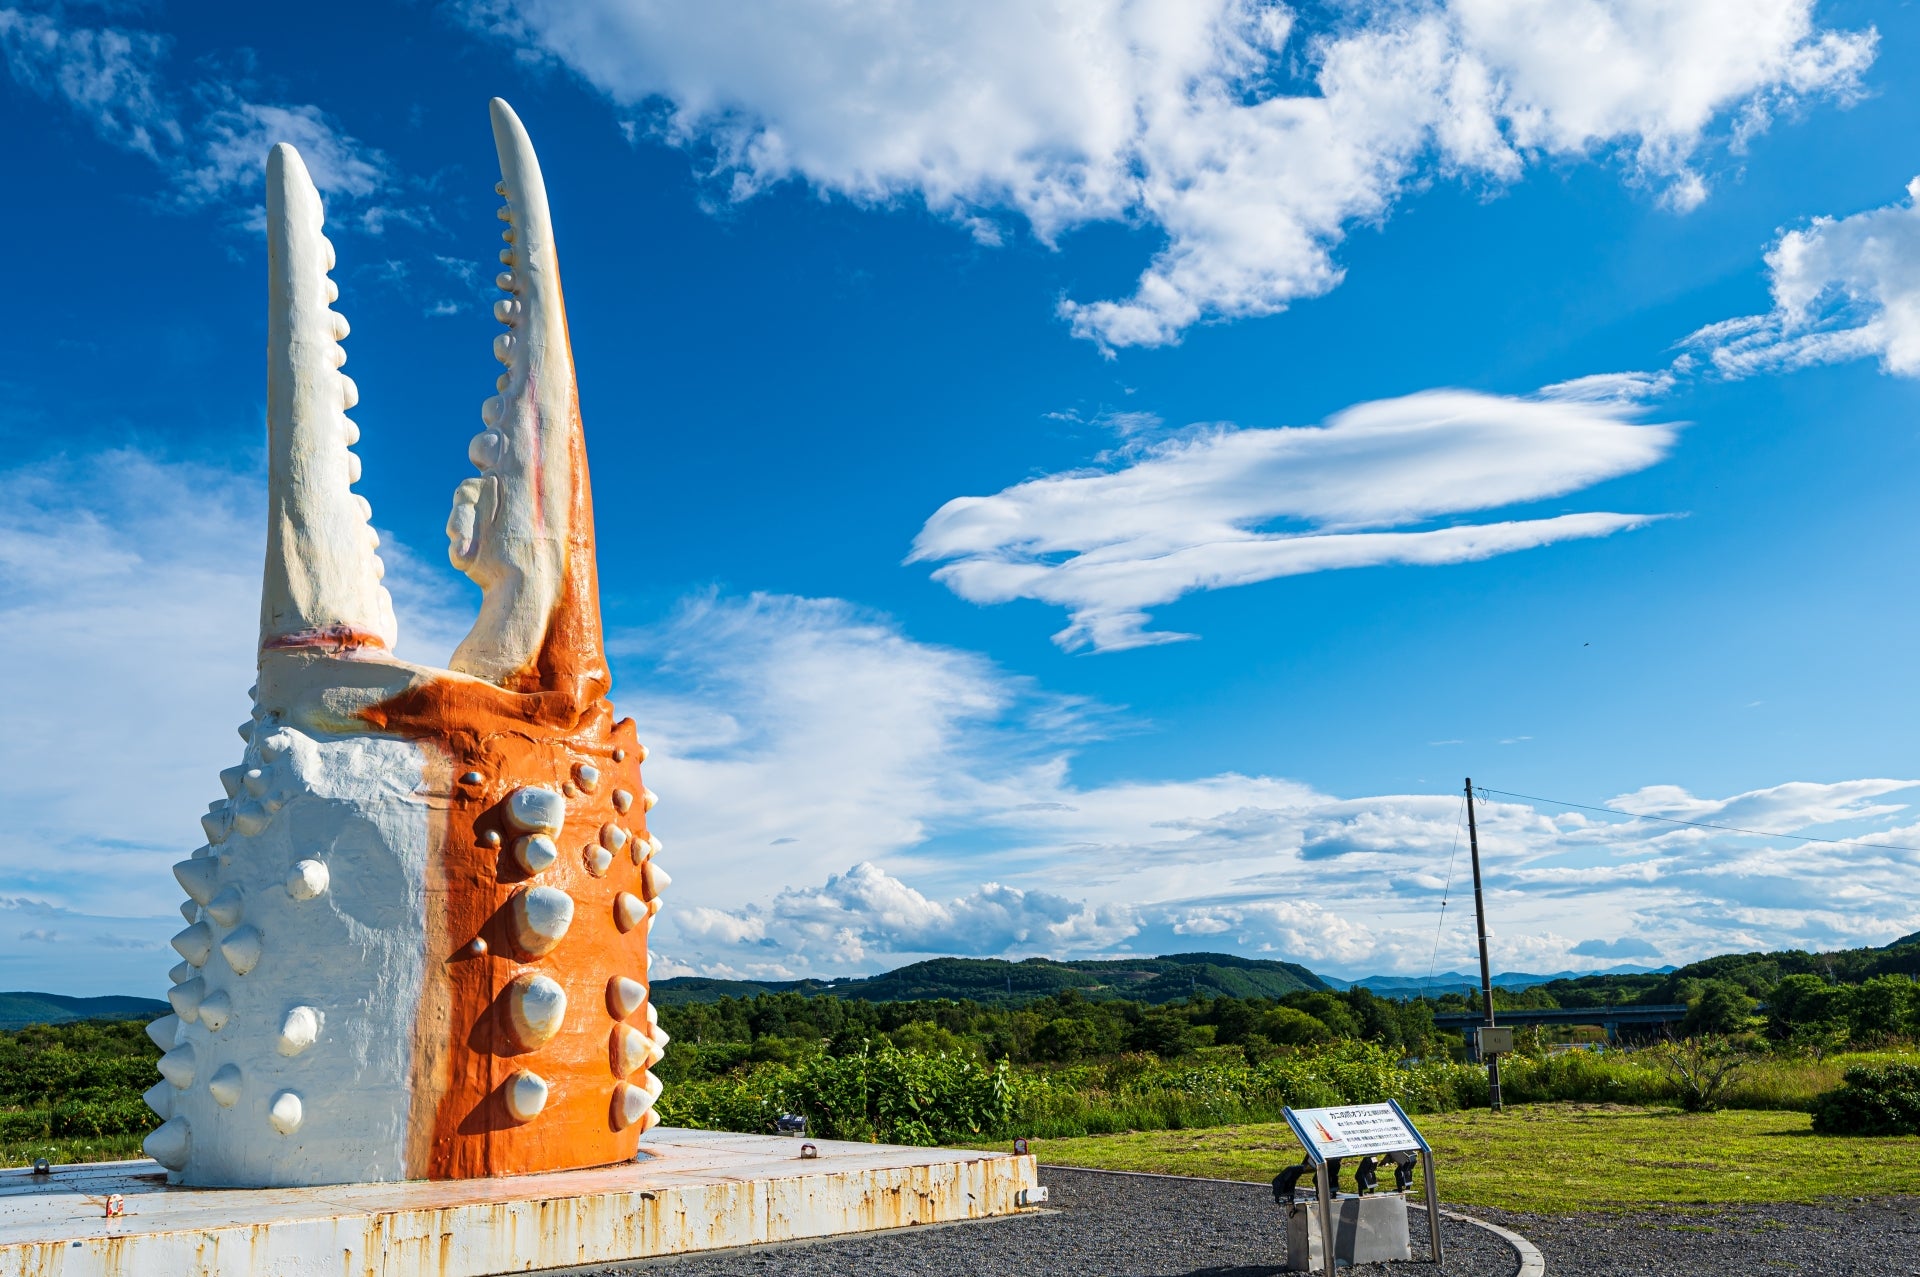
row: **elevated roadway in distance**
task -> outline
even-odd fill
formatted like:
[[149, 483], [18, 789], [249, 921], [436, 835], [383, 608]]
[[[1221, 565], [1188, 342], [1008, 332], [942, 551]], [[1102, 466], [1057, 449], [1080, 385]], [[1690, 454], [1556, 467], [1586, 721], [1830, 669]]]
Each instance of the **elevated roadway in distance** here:
[[[1591, 1025], [1603, 1027], [1609, 1041], [1618, 1040], [1622, 1028], [1641, 1031], [1630, 1036], [1640, 1036], [1683, 1020], [1689, 1011], [1688, 1004], [1624, 1005], [1599, 1007], [1495, 1010], [1496, 1023], [1504, 1027], [1572, 1026]], [[1459, 1032], [1484, 1023], [1484, 1012], [1437, 1012], [1433, 1019], [1437, 1028]]]

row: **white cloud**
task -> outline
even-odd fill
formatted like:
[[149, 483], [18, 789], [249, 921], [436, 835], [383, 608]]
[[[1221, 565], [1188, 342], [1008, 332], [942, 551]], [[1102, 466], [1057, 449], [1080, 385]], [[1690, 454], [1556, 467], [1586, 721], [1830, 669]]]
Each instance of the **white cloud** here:
[[1388, 563], [1455, 563], [1642, 526], [1651, 515], [1589, 513], [1415, 530], [1380, 530], [1558, 496], [1652, 465], [1673, 446], [1674, 427], [1632, 421], [1636, 408], [1613, 391], [1516, 398], [1449, 389], [1358, 405], [1313, 428], [1245, 429], [1217, 426], [1121, 453], [1118, 467], [1044, 475], [990, 496], [953, 498], [931, 517], [916, 538], [910, 560], [944, 562], [933, 575], [963, 597], [982, 604], [1033, 598], [1071, 609], [1072, 623], [1054, 638], [1062, 647], [1111, 651], [1192, 636], [1147, 630], [1148, 610], [1187, 594], [1311, 572]]
[[[785, 977], [877, 970], [932, 953], [1097, 955], [1209, 949], [1305, 961], [1336, 973], [1426, 970], [1452, 854], [1455, 922], [1439, 936], [1441, 969], [1471, 960], [1472, 930], [1461, 924], [1460, 797], [1449, 794], [1330, 795], [1285, 778], [1231, 774], [1076, 779], [1075, 752], [1116, 713], [1044, 691], [973, 653], [914, 641], [890, 620], [835, 600], [694, 598], [665, 623], [618, 644], [615, 698], [652, 747], [646, 778], [664, 799], [652, 815], [675, 886], [659, 922], [660, 972]], [[127, 452], [0, 471], [0, 701], [9, 707], [0, 743], [0, 806], [15, 816], [0, 850], [0, 958], [28, 982], [75, 993], [154, 988], [169, 959], [158, 946], [178, 927], [168, 866], [198, 841], [197, 814], [235, 753], [254, 658], [262, 503], [257, 477]], [[1877, 943], [1920, 927], [1910, 780], [1783, 784], [1718, 799], [1654, 785], [1612, 800], [1615, 808], [1864, 841], [1802, 847], [1631, 818], [1555, 814], [1518, 801], [1484, 803], [1479, 821], [1498, 963], [1535, 970], [1606, 964], [1586, 942], [1644, 941], [1675, 961], [1735, 948]], [[390, 541], [382, 549], [403, 615], [402, 640], [438, 660], [462, 621], [450, 570], [424, 567]]]
[[1791, 832], [1829, 823], [1875, 818], [1904, 810], [1904, 804], [1875, 803], [1875, 799], [1913, 787], [1919, 780], [1871, 779], [1829, 784], [1789, 783], [1716, 800], [1696, 798], [1674, 785], [1649, 786], [1612, 800], [1611, 806], [1626, 813]]
[[[281, 106], [248, 102], [227, 91], [201, 121], [198, 130], [202, 163], [181, 177], [183, 200], [206, 203], [232, 192], [251, 195], [263, 189], [267, 151], [278, 142], [291, 143], [299, 151], [317, 188], [333, 199], [348, 202], [366, 200], [387, 189], [393, 180], [385, 156], [342, 132], [338, 124], [313, 105]], [[360, 222], [372, 234], [380, 233], [387, 218], [411, 215], [384, 208], [373, 208]]]
[[16, 82], [44, 97], [62, 99], [105, 140], [160, 160], [162, 150], [178, 147], [185, 138], [157, 72], [170, 42], [150, 32], [64, 27], [54, 15], [0, 8], [0, 49]]
[[[212, 466], [121, 451], [0, 471], [0, 703], [7, 705], [6, 730], [0, 733], [0, 806], [11, 813], [9, 838], [0, 841], [0, 881], [54, 910], [118, 921], [130, 934], [167, 936], [179, 927], [169, 867], [200, 842], [198, 814], [221, 793], [216, 773], [239, 757], [234, 727], [247, 717], [254, 665], [265, 524], [264, 486], [257, 477]], [[429, 578], [413, 555], [389, 538], [381, 550], [403, 618], [402, 650], [415, 659], [442, 660], [462, 626], [443, 569]], [[109, 925], [60, 922], [53, 930], [95, 938], [112, 934]], [[77, 979], [104, 978], [87, 968], [81, 945], [67, 951]]]
[[1770, 312], [1711, 324], [1689, 337], [1687, 344], [1704, 352], [1722, 375], [1737, 377], [1868, 357], [1878, 358], [1884, 371], [1901, 376], [1920, 376], [1920, 177], [1908, 184], [1906, 201], [1841, 218], [1817, 217], [1806, 227], [1784, 233], [1766, 256], [1773, 302]]
[[1807, 97], [1851, 98], [1874, 53], [1875, 35], [1816, 29], [1810, 0], [1421, 0], [1341, 6], [1309, 23], [1284, 4], [1251, 0], [989, 0], [856, 5], [810, 0], [746, 7], [690, 7], [651, 0], [466, 0], [472, 25], [560, 61], [668, 141], [699, 153], [729, 198], [741, 200], [789, 179], [869, 205], [914, 198], [997, 244], [1004, 212], [1023, 220], [1044, 243], [1093, 221], [1145, 222], [1167, 238], [1126, 299], [1060, 304], [1076, 332], [1108, 347], [1168, 344], [1195, 321], [1267, 314], [1340, 283], [1332, 253], [1352, 223], [1381, 220], [1405, 189], [1438, 173], [1510, 182], [1535, 158], [1619, 155], [1633, 179], [1659, 187], [1667, 204], [1689, 208], [1707, 194], [1696, 160], [1720, 129], [1737, 146], [1761, 131], [1780, 108]]
[[678, 932], [689, 941], [755, 945], [775, 952], [783, 969], [797, 971], [859, 968], [897, 954], [997, 955], [1014, 951], [1045, 952], [1100, 950], [1131, 937], [1139, 928], [1132, 909], [1123, 905], [1093, 906], [1060, 895], [991, 883], [947, 902], [932, 899], [869, 862], [862, 862], [818, 887], [787, 887], [765, 905], [751, 904], [735, 913], [701, 907], [678, 919]]
[[[1090, 706], [1050, 707], [1032, 685], [973, 655], [913, 641], [887, 620], [832, 600], [698, 599], [664, 629], [628, 647], [616, 693], [652, 746], [648, 783], [665, 797], [654, 814], [677, 885], [655, 933], [676, 969], [777, 978], [858, 973], [941, 953], [989, 955], [1151, 953], [1207, 948], [1317, 963], [1337, 973], [1427, 970], [1451, 860], [1453, 903], [1437, 952], [1442, 969], [1472, 961], [1460, 796], [1409, 794], [1341, 798], [1283, 778], [1234, 774], [1076, 782], [1073, 753], [1099, 717]], [[1513, 800], [1481, 804], [1480, 830], [1498, 963], [1529, 971], [1608, 966], [1618, 944], [1651, 946], [1675, 961], [1741, 947], [1880, 942], [1920, 926], [1910, 854], [1870, 843], [1920, 844], [1889, 821], [1907, 814], [1907, 780], [1785, 784], [1725, 798], [1699, 798], [1675, 787], [1652, 787], [1612, 800], [1615, 807], [1785, 832], [1841, 820], [1869, 845], [1801, 847], [1642, 820], [1562, 814]], [[1840, 868], [1860, 888], [1810, 911], [1804, 883]]]
[[[197, 81], [185, 95], [192, 108], [183, 115], [179, 95], [170, 88], [163, 68], [171, 40], [151, 32], [114, 27], [93, 28], [65, 23], [62, 12], [30, 13], [14, 8], [0, 8], [0, 51], [15, 82], [42, 97], [63, 101], [107, 142], [144, 155], [177, 180], [173, 198], [185, 208], [238, 198], [251, 203], [260, 199], [266, 152], [275, 142], [288, 141], [299, 147], [319, 190], [339, 202], [365, 201], [394, 185], [385, 155], [347, 135], [332, 118], [312, 104], [282, 105], [250, 101], [233, 85]], [[385, 209], [362, 226], [377, 235], [386, 219], [418, 217], [404, 210]]]

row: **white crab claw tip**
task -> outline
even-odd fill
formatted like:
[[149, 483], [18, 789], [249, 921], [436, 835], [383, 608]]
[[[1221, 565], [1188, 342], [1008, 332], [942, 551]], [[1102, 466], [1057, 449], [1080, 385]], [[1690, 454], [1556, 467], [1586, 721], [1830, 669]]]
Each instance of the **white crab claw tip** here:
[[395, 638], [391, 602], [380, 582], [379, 568], [364, 538], [364, 507], [348, 489], [359, 479], [359, 459], [347, 449], [358, 433], [342, 413], [358, 401], [357, 387], [337, 370], [346, 358], [339, 341], [349, 330], [344, 316], [328, 308], [339, 292], [326, 273], [335, 266], [334, 249], [323, 233], [323, 208], [307, 167], [294, 146], [282, 143], [271, 148], [265, 177], [269, 269], [268, 392], [269, 529], [260, 631], [263, 650], [306, 646], [318, 637], [350, 632], [389, 649]]

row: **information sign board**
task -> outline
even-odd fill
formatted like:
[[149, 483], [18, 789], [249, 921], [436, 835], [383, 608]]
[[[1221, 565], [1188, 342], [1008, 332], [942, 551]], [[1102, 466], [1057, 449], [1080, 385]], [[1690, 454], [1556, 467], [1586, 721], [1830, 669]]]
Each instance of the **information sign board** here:
[[[1442, 1262], [1437, 1186], [1431, 1150], [1399, 1105], [1390, 1100], [1384, 1103], [1316, 1109], [1283, 1109], [1284, 1118], [1305, 1146], [1315, 1174], [1316, 1204], [1324, 1246], [1324, 1277], [1336, 1277], [1337, 1251], [1333, 1204], [1337, 1190], [1335, 1165], [1340, 1159], [1368, 1157], [1391, 1153], [1417, 1153], [1421, 1167], [1433, 1263]], [[1276, 1178], [1276, 1194], [1283, 1180]]]
[[1319, 1160], [1364, 1156], [1392, 1152], [1421, 1150], [1425, 1144], [1396, 1105], [1391, 1102], [1330, 1108], [1290, 1110], [1289, 1117], [1295, 1130]]

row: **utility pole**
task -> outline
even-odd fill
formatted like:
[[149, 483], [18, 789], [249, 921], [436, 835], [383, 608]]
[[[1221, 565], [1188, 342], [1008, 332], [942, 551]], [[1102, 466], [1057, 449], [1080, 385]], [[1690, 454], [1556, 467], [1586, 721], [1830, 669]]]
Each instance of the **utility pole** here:
[[[1485, 1026], [1490, 1028], [1495, 1025], [1487, 931], [1472, 782], [1469, 776], [1464, 780], [1473, 877]], [[1503, 1111], [1498, 1052], [1487, 1055], [1491, 1109], [1496, 1112]]]

